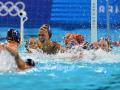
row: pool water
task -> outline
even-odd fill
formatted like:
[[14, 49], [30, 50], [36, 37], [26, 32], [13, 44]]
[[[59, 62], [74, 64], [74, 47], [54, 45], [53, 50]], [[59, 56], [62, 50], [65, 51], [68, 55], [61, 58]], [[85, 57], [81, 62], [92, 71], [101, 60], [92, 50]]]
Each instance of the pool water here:
[[[120, 47], [113, 47], [111, 52], [108, 53], [101, 50], [93, 51], [84, 51], [85, 55], [84, 54], [84, 58], [71, 58], [71, 56], [75, 54], [75, 55], [79, 53], [80, 52], [73, 52], [59, 53], [55, 55], [51, 55], [43, 54], [42, 52], [34, 51], [32, 54], [26, 53], [24, 46], [21, 46], [19, 50], [20, 54], [23, 59], [32, 58], [36, 63], [36, 67], [32, 69], [20, 72], [12, 71], [1, 71], [0, 74], [0, 90], [39, 90], [37, 89], [44, 90], [119, 90], [120, 88]], [[68, 30], [56, 28], [52, 28], [53, 35], [52, 39], [53, 41], [57, 41], [63, 46], [64, 46], [63, 41], [64, 35], [69, 32], [72, 32], [81, 34], [85, 36], [85, 41], [90, 41], [90, 29], [84, 29]], [[28, 38], [33, 37], [37, 38], [38, 29], [36, 28], [32, 28], [34, 29], [25, 29], [25, 40], [30, 39]], [[120, 40], [119, 34], [120, 30], [110, 30], [110, 35], [113, 41], [118, 40]], [[4, 69], [8, 66], [13, 66], [9, 63], [15, 63], [8, 59], [12, 59], [9, 54], [5, 52], [5, 53], [7, 57], [4, 57], [7, 61], [2, 67], [1, 63], [0, 69]], [[99, 29], [98, 32], [98, 38], [105, 36], [109, 35], [108, 34], [107, 30], [103, 29]], [[6, 31], [8, 30], [8, 26], [4, 28], [0, 28], [0, 33], [4, 38], [6, 35]], [[0, 53], [0, 63], [2, 60], [4, 55], [3, 53]], [[5, 40], [0, 41], [5, 43]]]

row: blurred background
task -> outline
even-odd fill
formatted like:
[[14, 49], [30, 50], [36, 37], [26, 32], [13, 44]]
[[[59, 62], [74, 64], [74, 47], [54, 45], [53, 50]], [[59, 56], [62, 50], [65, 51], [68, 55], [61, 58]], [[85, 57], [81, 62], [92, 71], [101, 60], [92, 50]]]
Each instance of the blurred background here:
[[[41, 24], [47, 23], [51, 25], [53, 27], [58, 27], [70, 29], [81, 28], [90, 28], [91, 24], [90, 25], [91, 19], [91, 0], [10, 0], [9, 1], [15, 2], [22, 1], [25, 5], [25, 11], [27, 12], [28, 20], [25, 24], [25, 27], [30, 28], [36, 28], [40, 27]], [[120, 28], [120, 0], [109, 0], [109, 4], [110, 22], [110, 28]], [[98, 11], [97, 15], [98, 22], [97, 20], [98, 26], [98, 28], [106, 28], [107, 18], [106, 19], [107, 15], [106, 17], [107, 10], [106, 6], [107, 6], [106, 0], [96, 0], [98, 1], [97, 6]], [[11, 26], [15, 27], [19, 27], [20, 25], [20, 21], [18, 16], [14, 17], [12, 17], [9, 15], [2, 17], [0, 15], [0, 27]], [[7, 1], [9, 0], [7, 0], [1, 0], [3, 3]], [[2, 12], [0, 9], [0, 13], [1, 12], [5, 13], [4, 9]], [[13, 12], [14, 14], [14, 11]]]

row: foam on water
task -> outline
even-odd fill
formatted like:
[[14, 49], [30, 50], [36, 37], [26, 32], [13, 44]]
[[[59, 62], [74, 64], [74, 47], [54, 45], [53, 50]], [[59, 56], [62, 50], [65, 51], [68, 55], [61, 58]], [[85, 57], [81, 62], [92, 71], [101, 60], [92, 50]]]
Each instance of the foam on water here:
[[83, 60], [87, 62], [94, 63], [115, 63], [120, 62], [120, 54], [117, 54], [116, 52], [116, 54], [111, 52], [107, 52], [102, 50], [103, 49], [99, 49], [95, 51], [94, 50], [86, 51], [84, 51], [84, 55]]
[[4, 50], [1, 49], [0, 52], [0, 73], [2, 71], [3, 72], [10, 71], [14, 71], [16, 68], [16, 66], [14, 58], [8, 51]]
[[116, 53], [103, 51], [102, 49], [97, 49], [99, 50], [83, 50], [77, 51], [79, 50], [70, 51], [72, 50], [62, 53], [60, 53], [60, 52], [55, 55], [49, 55], [42, 52], [36, 51], [34, 49], [34, 52], [29, 54], [27, 53], [22, 53], [21, 56], [26, 59], [27, 58], [31, 58], [35, 61], [41, 63], [48, 63], [49, 61], [56, 62], [61, 62], [65, 63], [65, 62], [69, 63], [68, 62], [70, 63], [75, 61], [79, 61], [87, 63], [115, 63], [120, 62], [120, 54]]
[[[80, 65], [76, 66], [76, 63], [93, 63], [91, 64], [101, 63], [99, 64], [104, 63], [119, 63], [120, 61], [120, 54], [110, 52], [106, 52], [100, 49], [96, 50], [79, 50], [73, 49], [75, 50], [70, 50], [66, 52], [62, 53], [60, 53], [60, 52], [54, 55], [50, 55], [46, 54], [39, 50], [33, 50], [33, 53], [20, 53], [20, 57], [21, 56], [23, 60], [25, 60], [29, 58], [33, 59], [36, 63], [41, 64], [45, 64], [45, 66], [43, 67], [40, 66], [36, 68], [36, 66], [33, 70], [32, 68], [32, 71], [48, 70], [52, 70], [59, 69], [59, 70], [64, 69], [65, 72], [72, 69], [73, 71], [76, 67], [80, 68], [84, 68], [86, 66], [84, 65]], [[12, 71], [16, 69], [16, 65], [15, 62], [14, 57], [10, 55], [10, 53], [5, 50], [6, 51], [1, 50], [0, 53], [0, 71]], [[31, 72], [31, 70], [28, 70], [24, 72], [20, 72], [23, 74], [27, 72]], [[101, 70], [102, 69], [97, 69], [96, 72], [100, 72]], [[66, 67], [65, 65], [63, 69], [63, 66], [60, 64], [66, 64]], [[71, 63], [72, 67], [67, 67], [67, 65], [70, 65]], [[75, 62], [75, 65], [72, 64], [74, 64]]]

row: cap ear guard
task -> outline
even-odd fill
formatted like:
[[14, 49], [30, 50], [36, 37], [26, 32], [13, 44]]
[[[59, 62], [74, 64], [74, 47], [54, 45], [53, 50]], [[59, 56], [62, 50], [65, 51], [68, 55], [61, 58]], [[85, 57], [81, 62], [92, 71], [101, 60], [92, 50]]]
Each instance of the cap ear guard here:
[[52, 36], [52, 31], [50, 29], [50, 25], [46, 25], [48, 24], [45, 25], [48, 27], [47, 31], [48, 29], [49, 40]]
[[49, 40], [52, 36], [52, 34], [51, 30], [48, 30]]

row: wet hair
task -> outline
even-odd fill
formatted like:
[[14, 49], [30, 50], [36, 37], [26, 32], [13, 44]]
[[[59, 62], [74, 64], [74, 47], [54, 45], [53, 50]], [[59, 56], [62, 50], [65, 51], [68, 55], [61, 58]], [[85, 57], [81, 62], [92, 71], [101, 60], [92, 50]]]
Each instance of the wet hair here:
[[27, 59], [26, 63], [30, 66], [34, 66], [33, 67], [35, 66], [35, 62], [31, 59]]
[[9, 40], [14, 41], [18, 43], [20, 43], [20, 33], [14, 29], [9, 29], [7, 33], [7, 35], [6, 39]]

